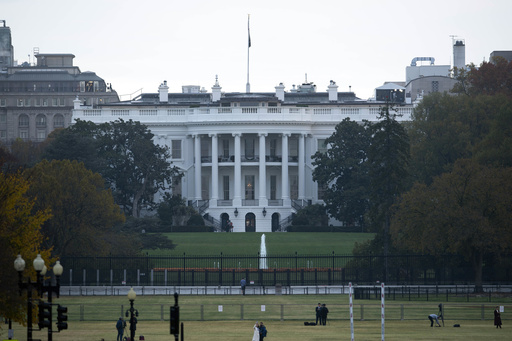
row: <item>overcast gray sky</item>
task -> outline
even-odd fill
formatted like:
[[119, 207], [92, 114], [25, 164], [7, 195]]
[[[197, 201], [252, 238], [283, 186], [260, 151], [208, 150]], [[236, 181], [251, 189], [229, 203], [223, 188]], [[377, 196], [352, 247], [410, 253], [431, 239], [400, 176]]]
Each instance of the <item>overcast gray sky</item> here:
[[33, 49], [38, 46], [40, 53], [71, 53], [76, 56], [74, 63], [83, 71], [93, 71], [113, 85], [120, 95], [133, 93], [142, 88], [144, 92], [155, 92], [162, 81], [167, 80], [171, 92], [181, 92], [181, 85], [200, 85], [210, 91], [217, 74], [223, 91], [244, 93], [247, 76], [247, 15], [250, 14], [251, 47], [250, 52], [250, 90], [270, 92], [281, 82], [289, 89], [307, 79], [317, 85], [318, 91], [325, 91], [330, 80], [336, 81], [340, 91], [348, 91], [349, 87], [361, 98], [371, 97], [374, 89], [387, 81], [405, 81], [405, 69], [414, 57], [434, 57], [437, 65], [452, 65], [452, 35], [466, 41], [466, 63], [480, 64], [493, 50], [512, 50], [511, 27], [512, 0], [433, 0], [421, 1], [399, 0], [394, 1], [372, 0], [345, 1], [341, 0], [254, 0], [250, 1], [236, 0], [148, 0], [144, 1], [126, 0], [0, 0], [0, 17], [11, 29], [16, 58], [19, 64], [33, 57]]

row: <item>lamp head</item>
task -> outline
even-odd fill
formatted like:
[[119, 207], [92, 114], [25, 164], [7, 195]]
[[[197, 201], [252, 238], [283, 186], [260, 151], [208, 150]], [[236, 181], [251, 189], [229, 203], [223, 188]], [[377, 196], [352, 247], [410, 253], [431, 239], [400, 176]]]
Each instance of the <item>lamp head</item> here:
[[53, 267], [53, 271], [56, 277], [57, 276], [61, 276], [63, 272], [63, 267], [60, 263], [60, 261], [56, 261], [56, 263]]
[[37, 272], [41, 272], [43, 269], [45, 265], [44, 262], [44, 260], [42, 259], [40, 254], [38, 254], [34, 260], [33, 263], [34, 268]]
[[127, 295], [129, 300], [131, 301], [135, 300], [136, 296], [136, 294], [132, 287], [129, 291]]
[[22, 258], [20, 254], [18, 254], [17, 257], [14, 262], [14, 267], [16, 271], [20, 272], [24, 271], [25, 267], [25, 262], [23, 258]]

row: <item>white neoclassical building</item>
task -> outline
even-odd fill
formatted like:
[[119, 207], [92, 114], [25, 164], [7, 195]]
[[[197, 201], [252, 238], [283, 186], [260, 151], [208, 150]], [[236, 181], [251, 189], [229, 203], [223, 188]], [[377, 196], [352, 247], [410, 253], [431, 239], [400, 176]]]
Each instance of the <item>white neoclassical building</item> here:
[[[313, 168], [311, 156], [320, 150], [327, 148], [324, 142], [334, 131], [336, 125], [347, 117], [355, 121], [376, 121], [383, 102], [363, 101], [357, 98], [353, 92], [339, 92], [336, 83], [331, 81], [325, 92], [317, 92], [315, 84], [305, 83], [286, 92], [283, 84], [276, 85], [274, 93], [223, 93], [217, 80], [209, 93], [197, 86], [182, 86], [182, 93], [169, 93], [166, 81], [160, 85], [158, 93], [142, 94], [131, 101], [105, 104], [99, 110], [83, 106], [76, 100], [72, 118], [102, 123], [119, 119], [139, 121], [148, 126], [155, 136], [155, 142], [169, 147], [172, 155], [171, 160], [184, 174], [181, 184], [173, 191], [180, 194], [217, 228], [224, 227], [228, 220], [233, 222], [233, 232], [269, 232], [279, 230], [287, 226], [293, 213], [306, 205], [322, 202], [322, 190], [312, 178]], [[401, 103], [397, 107], [402, 120], [409, 120], [413, 105]]]

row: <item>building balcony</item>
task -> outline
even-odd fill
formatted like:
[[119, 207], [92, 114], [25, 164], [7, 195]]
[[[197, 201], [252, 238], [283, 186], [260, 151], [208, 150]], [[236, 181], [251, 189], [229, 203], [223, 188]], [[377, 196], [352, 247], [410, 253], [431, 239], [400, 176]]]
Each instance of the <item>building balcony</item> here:
[[259, 206], [259, 200], [257, 199], [242, 199], [242, 206]]

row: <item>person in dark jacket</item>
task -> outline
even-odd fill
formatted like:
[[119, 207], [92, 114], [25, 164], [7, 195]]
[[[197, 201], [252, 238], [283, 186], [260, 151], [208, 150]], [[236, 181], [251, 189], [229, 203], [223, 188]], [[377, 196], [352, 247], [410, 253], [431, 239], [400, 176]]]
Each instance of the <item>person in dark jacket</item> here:
[[496, 327], [497, 328], [499, 327], [501, 329], [502, 324], [500, 310], [498, 305], [494, 311], [494, 324]]
[[321, 303], [318, 303], [318, 305], [315, 309], [316, 315], [316, 325], [320, 325], [321, 323], [321, 310], [322, 308]]
[[321, 323], [322, 325], [326, 325], [327, 317], [327, 313], [328, 315], [329, 311], [325, 304], [322, 304], [321, 309]]
[[246, 283], [246, 279], [244, 278], [243, 277], [240, 283], [242, 294], [245, 295]]
[[126, 322], [120, 317], [117, 322], [116, 324], [116, 328], [118, 332], [117, 339], [117, 341], [122, 341], [123, 337], [124, 329], [126, 325]]
[[259, 327], [259, 341], [263, 341], [263, 340], [267, 335], [267, 330], [263, 323], [264, 322], [260, 322]]

